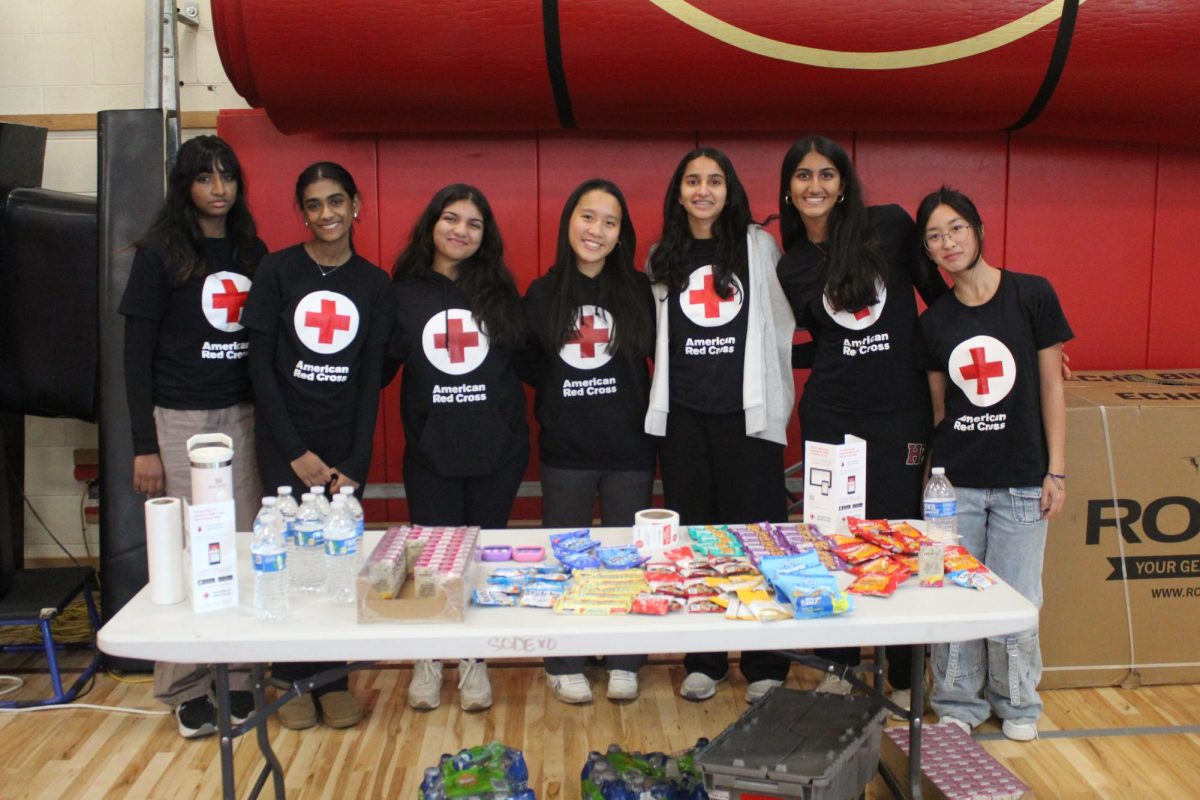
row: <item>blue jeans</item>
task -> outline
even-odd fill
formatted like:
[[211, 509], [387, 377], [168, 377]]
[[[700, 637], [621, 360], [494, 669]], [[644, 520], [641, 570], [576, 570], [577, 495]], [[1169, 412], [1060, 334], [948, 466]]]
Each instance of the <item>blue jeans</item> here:
[[[1036, 720], [1041, 716], [1042, 703], [1036, 689], [1043, 671], [1037, 625], [1027, 630], [990, 639], [932, 645], [933, 688], [931, 702], [938, 717], [951, 716], [978, 726], [994, 712], [999, 719]], [[1041, 487], [982, 489], [956, 487], [960, 544], [1039, 609], [1042, 603], [1041, 577], [1048, 524], [1040, 510]]]

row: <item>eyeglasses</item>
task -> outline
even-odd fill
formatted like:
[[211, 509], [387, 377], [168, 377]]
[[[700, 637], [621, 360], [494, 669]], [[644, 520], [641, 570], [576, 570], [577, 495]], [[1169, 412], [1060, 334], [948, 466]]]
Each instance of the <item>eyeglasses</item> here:
[[947, 237], [956, 243], [962, 244], [968, 237], [969, 232], [972, 231], [972, 226], [963, 222], [958, 222], [951, 225], [948, 233], [934, 232], [927, 233], [925, 237], [925, 243], [927, 248], [932, 249], [941, 245], [943, 241]]

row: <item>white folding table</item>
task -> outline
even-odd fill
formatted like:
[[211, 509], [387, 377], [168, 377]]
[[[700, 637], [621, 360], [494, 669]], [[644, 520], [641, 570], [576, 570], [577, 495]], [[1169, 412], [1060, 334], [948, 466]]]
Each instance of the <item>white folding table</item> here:
[[[559, 615], [548, 609], [468, 607], [463, 623], [357, 623], [354, 607], [335, 605], [321, 596], [294, 596], [288, 620], [264, 623], [253, 617], [248, 535], [239, 534], [239, 608], [195, 614], [187, 601], [173, 606], [154, 606], [145, 587], [98, 632], [99, 649], [111, 655], [138, 659], [215, 664], [218, 675], [218, 724], [225, 798], [234, 797], [232, 739], [255, 728], [267, 763], [254, 790], [256, 796], [270, 772], [274, 772], [277, 797], [283, 797], [282, 772], [268, 742], [264, 721], [272, 711], [296, 693], [313, 687], [296, 685], [288, 694], [266, 707], [262, 666], [268, 662], [313, 661], [362, 662], [340, 670], [338, 674], [382, 660], [500, 658], [751, 650], [788, 650], [849, 646], [913, 646], [915, 676], [923, 669], [925, 644], [991, 637], [1024, 630], [1037, 623], [1038, 610], [1003, 581], [983, 592], [948, 585], [940, 589], [922, 588], [911, 578], [890, 598], [854, 597], [855, 611], [832, 618], [764, 623], [726, 620], [721, 614], [624, 615], [609, 617]], [[232, 726], [228, 713], [227, 664], [253, 663], [258, 714], [240, 726]], [[913, 682], [909, 790], [918, 797], [920, 784], [920, 716], [923, 680]], [[481, 532], [480, 544], [548, 544], [546, 530], [498, 530]], [[609, 544], [630, 542], [629, 529], [593, 529], [593, 536]], [[475, 582], [481, 586], [496, 562], [477, 564]], [[382, 534], [367, 531], [368, 548]]]

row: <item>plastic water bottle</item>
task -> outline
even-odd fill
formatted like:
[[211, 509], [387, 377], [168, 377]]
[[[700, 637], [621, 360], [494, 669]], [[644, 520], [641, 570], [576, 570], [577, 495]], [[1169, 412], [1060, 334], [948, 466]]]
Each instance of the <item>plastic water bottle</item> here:
[[323, 521], [328, 517], [331, 509], [331, 504], [325, 493], [325, 486], [312, 486], [309, 491], [312, 493], [317, 506], [321, 513]]
[[302, 497], [295, 524], [293, 571], [291, 584], [293, 588], [306, 592], [321, 592], [325, 585], [325, 571], [323, 562], [324, 540], [324, 519], [312, 494], [306, 492]]
[[365, 515], [362, 505], [355, 496], [353, 487], [345, 486], [341, 488], [339, 496], [343, 498], [355, 524], [356, 545], [359, 563], [360, 567], [365, 558], [364, 538], [365, 526]]
[[253, 604], [256, 616], [259, 620], [276, 620], [286, 618], [289, 612], [287, 553], [284, 532], [284, 523], [278, 511], [276, 497], [265, 497], [262, 501], [262, 506], [253, 523], [252, 556], [254, 575], [254, 589]]
[[933, 540], [947, 544], [957, 542], [957, 506], [954, 488], [946, 477], [944, 467], [934, 467], [931, 471], [931, 476], [926, 486], [924, 496], [924, 517], [926, 525], [926, 534]]
[[285, 526], [285, 536], [289, 549], [293, 546], [295, 531], [295, 521], [299, 506], [294, 496], [290, 485], [277, 486], [277, 508]]
[[324, 548], [325, 556], [326, 586], [329, 597], [336, 603], [353, 604], [357, 598], [355, 581], [358, 572], [357, 541], [353, 519], [342, 497], [334, 497], [329, 517], [326, 519]]

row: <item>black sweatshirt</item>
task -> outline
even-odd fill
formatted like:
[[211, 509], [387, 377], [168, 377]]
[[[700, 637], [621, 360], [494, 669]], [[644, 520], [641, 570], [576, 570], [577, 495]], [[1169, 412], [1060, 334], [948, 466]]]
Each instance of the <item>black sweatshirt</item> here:
[[441, 477], [465, 477], [491, 475], [528, 439], [524, 392], [515, 370], [513, 349], [493, 344], [472, 315], [468, 303], [454, 281], [429, 269], [394, 284], [395, 324], [387, 353], [390, 374], [402, 363], [401, 414], [408, 453]]
[[[551, 342], [549, 323], [555, 274], [553, 270], [530, 285], [523, 302], [530, 333], [529, 358], [530, 374], [526, 377], [535, 388], [535, 413], [540, 425], [539, 452], [541, 462], [559, 469], [618, 470], [654, 470], [655, 443], [644, 431], [644, 419], [648, 403], [649, 375], [646, 352], [609, 354], [607, 344], [615, 335], [615, 321], [601, 297], [601, 280], [580, 275], [582, 288], [577, 337], [561, 348]], [[645, 302], [627, 311], [645, 315], [652, 329], [654, 322], [654, 302], [648, 279], [641, 273], [635, 274]]]
[[243, 322], [251, 331], [250, 370], [256, 397], [256, 424], [261, 435], [269, 434], [289, 461], [306, 453], [304, 432], [353, 426], [351, 456], [342, 464], [330, 466], [360, 483], [366, 479], [377, 412], [383, 352], [391, 326], [390, 285], [386, 273], [355, 253], [348, 262], [325, 275], [300, 244], [264, 257], [243, 313]]

